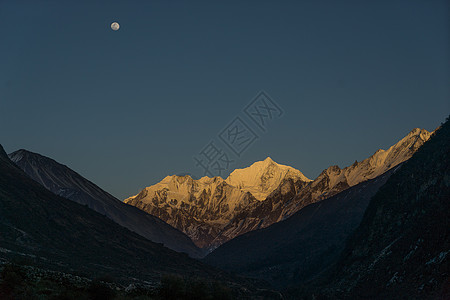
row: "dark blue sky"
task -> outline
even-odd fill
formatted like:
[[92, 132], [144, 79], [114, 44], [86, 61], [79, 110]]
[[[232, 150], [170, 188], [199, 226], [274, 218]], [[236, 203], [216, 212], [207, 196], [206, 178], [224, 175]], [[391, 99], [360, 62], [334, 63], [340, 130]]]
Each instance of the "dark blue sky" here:
[[[0, 141], [8, 152], [23, 148], [49, 156], [65, 164], [120, 198], [135, 194], [143, 187], [155, 183], [167, 175], [186, 172], [201, 175], [192, 158], [230, 122], [237, 116], [242, 116], [243, 108], [263, 89], [284, 109], [284, 116], [271, 122], [265, 135], [255, 129], [259, 137], [229, 168], [243, 167], [269, 156], [278, 162], [296, 167], [310, 178], [315, 178], [324, 168], [334, 164], [344, 167], [394, 143], [415, 127], [434, 130], [450, 112], [449, 22], [447, 1], [287, 1], [145, 1], [106, 1], [93, 4], [89, 1], [0, 1]], [[109, 28], [112, 21], [118, 21], [122, 27], [116, 33]]]

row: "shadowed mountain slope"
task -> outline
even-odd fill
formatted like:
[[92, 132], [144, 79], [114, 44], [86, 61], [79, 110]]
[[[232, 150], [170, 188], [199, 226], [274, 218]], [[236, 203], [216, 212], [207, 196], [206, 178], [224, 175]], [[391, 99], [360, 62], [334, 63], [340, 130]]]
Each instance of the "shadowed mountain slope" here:
[[9, 154], [9, 158], [29, 176], [34, 180], [39, 183], [52, 192], [58, 195], [84, 205], [106, 216], [117, 223], [129, 229], [154, 242], [162, 243], [167, 247], [179, 252], [184, 252], [193, 257], [198, 257], [202, 256], [202, 251], [194, 245], [190, 238], [180, 231], [174, 228], [158, 218], [148, 214], [132, 206], [126, 204], [106, 192], [93, 183], [83, 177], [66, 166], [59, 163], [54, 160], [36, 153], [24, 150], [19, 150]]
[[359, 226], [347, 243], [344, 251], [335, 268], [305, 291], [305, 295], [314, 295], [328, 299], [450, 299], [450, 124], [448, 120], [419, 150], [416, 154], [401, 167], [386, 183], [372, 199]]
[[344, 247], [346, 238], [354, 231], [359, 224], [370, 199], [386, 181], [389, 177], [399, 166], [376, 178], [359, 184], [344, 191], [332, 197], [305, 207], [287, 219], [263, 229], [253, 231], [240, 236], [222, 245], [207, 256], [204, 261], [215, 266], [244, 275], [265, 279], [280, 288], [300, 281], [303, 282], [309, 280], [329, 267], [338, 257]]
[[206, 278], [228, 278], [220, 272], [202, 264], [195, 260], [150, 241], [113, 222], [108, 218], [87, 207], [53, 194], [28, 176], [8, 158], [0, 145], [0, 258], [8, 260], [23, 256], [32, 261], [35, 265], [66, 272], [79, 272], [87, 274], [90, 278], [106, 274], [122, 279], [134, 278], [153, 282], [159, 280], [162, 273], [173, 273]]

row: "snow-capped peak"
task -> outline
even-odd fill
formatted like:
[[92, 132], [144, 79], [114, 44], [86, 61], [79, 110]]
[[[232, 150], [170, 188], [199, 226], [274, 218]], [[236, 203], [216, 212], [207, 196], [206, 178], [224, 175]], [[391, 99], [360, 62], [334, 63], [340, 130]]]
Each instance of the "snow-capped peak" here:
[[415, 129], [388, 150], [378, 150], [370, 157], [360, 162], [355, 161], [352, 165], [342, 169], [337, 166], [326, 168], [313, 182], [294, 168], [276, 163], [270, 157], [254, 163], [248, 167], [234, 170], [225, 180], [220, 177], [205, 177], [195, 180], [188, 176], [168, 176], [159, 183], [144, 189], [137, 195], [124, 201], [160, 218], [189, 235], [199, 247], [214, 247], [239, 235], [255, 229], [265, 227], [289, 217], [306, 205], [325, 199], [367, 179], [374, 178], [410, 158], [414, 153], [431, 135], [427, 130]]
[[313, 184], [314, 185], [318, 184], [323, 176], [327, 176], [328, 185], [331, 187], [343, 182], [349, 186], [353, 186], [363, 181], [377, 177], [390, 169], [409, 159], [417, 150], [421, 146], [429, 139], [432, 133], [431, 133], [424, 129], [416, 128], [409, 132], [406, 136], [386, 150], [382, 149], [378, 149], [372, 156], [360, 162], [354, 162], [351, 166], [341, 169], [337, 166], [332, 166], [323, 171], [321, 175], [317, 178]]
[[269, 157], [267, 157], [264, 161], [264, 162], [269, 164], [272, 163], [276, 163]]
[[298, 170], [291, 167], [279, 164], [275, 162], [268, 156], [265, 160], [256, 162], [246, 168], [234, 170], [225, 181], [230, 185], [234, 186], [246, 192], [250, 192], [255, 198], [261, 201], [266, 199], [268, 195], [278, 187], [283, 180], [291, 178], [292, 179], [307, 182], [311, 181]]

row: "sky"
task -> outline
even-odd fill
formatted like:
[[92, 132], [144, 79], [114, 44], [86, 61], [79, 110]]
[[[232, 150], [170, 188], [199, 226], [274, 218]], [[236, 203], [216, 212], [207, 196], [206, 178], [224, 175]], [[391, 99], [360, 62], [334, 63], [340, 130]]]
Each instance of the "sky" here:
[[[224, 178], [232, 169], [245, 167], [269, 156], [277, 162], [295, 167], [312, 180], [330, 165], [346, 166], [370, 156], [379, 148], [387, 148], [417, 127], [433, 130], [450, 114], [449, 1], [108, 1], [0, 1], [0, 142], [8, 153], [22, 148], [40, 153], [68, 166], [120, 199], [136, 194], [144, 187], [157, 183], [167, 175], [190, 174], [200, 178], [213, 163], [228, 161], [227, 165], [215, 169]], [[121, 23], [118, 31], [111, 30], [110, 24], [115, 21]]]

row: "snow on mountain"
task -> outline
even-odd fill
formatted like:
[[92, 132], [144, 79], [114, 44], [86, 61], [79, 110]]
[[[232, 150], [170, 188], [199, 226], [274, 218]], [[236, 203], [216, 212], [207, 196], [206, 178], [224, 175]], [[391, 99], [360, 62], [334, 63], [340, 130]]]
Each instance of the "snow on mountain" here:
[[311, 181], [298, 170], [288, 166], [278, 164], [268, 157], [263, 161], [256, 162], [249, 167], [242, 169], [237, 169], [232, 172], [226, 180], [227, 183], [238, 188], [243, 191], [250, 192], [257, 200], [262, 201], [280, 185], [282, 181], [290, 178], [307, 182]]
[[371, 198], [388, 179], [393, 172], [401, 166], [399, 166], [373, 179], [361, 183], [325, 200], [309, 205], [297, 212], [285, 221], [278, 222], [266, 228], [246, 233], [223, 244], [207, 256], [204, 261], [222, 269], [253, 278], [259, 278], [279, 287], [283, 287], [294, 284], [300, 280], [307, 281], [328, 268], [331, 263], [337, 259], [345, 244], [346, 240], [359, 224], [369, 203]]
[[375, 152], [372, 156], [360, 162], [355, 161], [351, 166], [342, 169], [337, 166], [332, 166], [323, 171], [308, 187], [295, 197], [295, 198], [284, 210], [282, 216], [283, 220], [291, 215], [307, 204], [330, 197], [338, 193], [347, 188], [369, 179], [372, 179], [384, 173], [395, 166], [409, 159], [430, 137], [433, 134], [424, 129], [415, 128], [398, 142], [386, 150], [380, 149]]
[[430, 138], [431, 133], [423, 129], [416, 128], [389, 149], [376, 151], [371, 157], [343, 169], [336, 166], [332, 166], [323, 171], [314, 181], [310, 180], [299, 171], [291, 167], [278, 164], [269, 157], [246, 168], [234, 170], [226, 180], [219, 177], [210, 178], [206, 177], [196, 180], [188, 176], [168, 176], [159, 183], [144, 189], [137, 195], [129, 198], [124, 201], [158, 217], [187, 234], [199, 247], [212, 249], [237, 236], [256, 229], [263, 228], [287, 218], [307, 205], [330, 197], [359, 183], [376, 177], [410, 158], [420, 146]]
[[387, 150], [379, 149], [370, 157], [359, 163], [355, 162], [352, 166], [345, 168], [341, 172], [338, 170], [333, 174], [335, 178], [331, 179], [337, 183], [346, 180], [349, 185], [352, 186], [357, 184], [365, 180], [374, 178], [384, 173], [392, 167], [401, 163], [410, 158], [415, 151], [426, 141], [430, 138], [431, 133], [423, 129], [415, 128], [406, 136]]
[[205, 176], [198, 180], [194, 180], [189, 176], [167, 176], [160, 182], [141, 191], [138, 195], [129, 198], [124, 201], [158, 217], [187, 234], [199, 247], [210, 247], [212, 242], [220, 233], [227, 224], [244, 210], [263, 200], [278, 187], [283, 180], [291, 179], [295, 181], [306, 182], [310, 181], [299, 171], [291, 167], [277, 164], [272, 159], [268, 158], [263, 161], [254, 163], [248, 168], [236, 170], [225, 180], [220, 177], [209, 178]]

